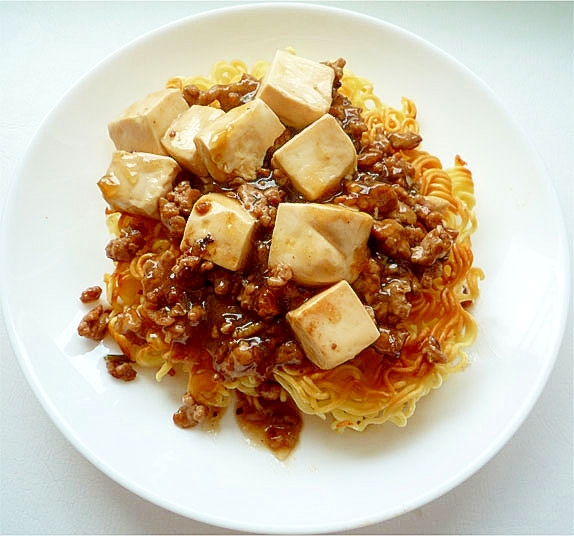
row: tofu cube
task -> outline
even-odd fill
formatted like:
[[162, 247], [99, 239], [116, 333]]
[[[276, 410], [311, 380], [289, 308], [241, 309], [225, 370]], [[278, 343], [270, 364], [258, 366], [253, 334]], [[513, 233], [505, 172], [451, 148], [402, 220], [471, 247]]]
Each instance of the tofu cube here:
[[322, 369], [331, 369], [353, 358], [379, 338], [379, 330], [360, 300], [347, 281], [341, 281], [311, 298], [298, 308], [287, 313], [286, 318], [303, 349], [308, 359]]
[[218, 182], [226, 182], [235, 177], [240, 177], [246, 180], [255, 180], [257, 169], [261, 167], [267, 151], [284, 131], [285, 127], [273, 111], [260, 98], [254, 100], [232, 109], [203, 128], [199, 132], [195, 137], [196, 147], [210, 175]]
[[208, 176], [208, 171], [197, 151], [194, 138], [202, 128], [208, 125], [217, 118], [224, 115], [224, 112], [220, 109], [209, 106], [192, 105], [189, 109], [180, 114], [170, 125], [161, 139], [161, 142], [166, 151], [184, 168], [200, 177], [204, 177]]
[[343, 279], [352, 283], [358, 276], [367, 256], [367, 243], [373, 223], [371, 215], [341, 206], [326, 204], [281, 203], [278, 207], [271, 243], [268, 260], [269, 267], [281, 264], [290, 266], [293, 272], [293, 279], [302, 285], [313, 286], [331, 284]]
[[342, 178], [353, 173], [356, 169], [357, 163], [357, 155], [353, 143], [334, 117], [329, 114], [325, 114], [295, 136], [276, 151], [272, 159], [272, 165], [283, 170], [288, 176], [293, 186], [309, 200], [313, 201], [332, 193], [337, 189]]
[[186, 225], [180, 248], [187, 251], [197, 240], [206, 240], [206, 249], [205, 258], [224, 268], [234, 271], [242, 269], [249, 253], [256, 222], [255, 218], [236, 200], [219, 193], [209, 193], [199, 198], [195, 203]]
[[329, 111], [332, 101], [332, 90], [335, 73], [331, 67], [309, 59], [299, 57], [284, 50], [278, 50], [274, 57], [256, 95], [266, 102], [280, 118], [283, 123], [296, 129], [302, 129]]
[[163, 89], [154, 92], [131, 105], [108, 124], [109, 135], [118, 150], [146, 152], [161, 155], [168, 155], [161, 143], [161, 139], [171, 122], [180, 114], [188, 109], [189, 107], [182, 94], [178, 89]]
[[127, 212], [133, 214], [146, 216], [159, 219], [159, 211], [158, 204], [159, 198], [165, 195], [171, 190], [173, 182], [181, 170], [177, 162], [170, 157], [146, 153], [117, 150], [113, 153], [111, 162], [105, 175], [98, 181], [98, 185], [106, 201], [113, 210]]

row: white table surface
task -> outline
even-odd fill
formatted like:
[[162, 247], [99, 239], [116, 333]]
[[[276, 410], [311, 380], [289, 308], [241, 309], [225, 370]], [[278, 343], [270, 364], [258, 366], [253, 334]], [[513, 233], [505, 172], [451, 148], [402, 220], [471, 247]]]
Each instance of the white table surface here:
[[[573, 211], [574, 157], [574, 4], [570, 2], [546, 3], [330, 2], [334, 5], [374, 15], [411, 31], [434, 43], [469, 67], [499, 95], [523, 130], [531, 137], [547, 168], [565, 215], [570, 241], [574, 235]], [[231, 533], [163, 510], [125, 490], [85, 460], [66, 440], [37, 401], [19, 367], [0, 318], [0, 401], [1, 405], [0, 452], [0, 532], [16, 534]], [[530, 415], [506, 446], [482, 469], [452, 491], [414, 512], [351, 533], [574, 533], [573, 404], [573, 327], [571, 306], [566, 333], [550, 380]], [[160, 3], [0, 2], [0, 198], [3, 202], [26, 148], [41, 121], [70, 85], [115, 49], [150, 29], [200, 11], [225, 6], [230, 2], [181, 2]]]

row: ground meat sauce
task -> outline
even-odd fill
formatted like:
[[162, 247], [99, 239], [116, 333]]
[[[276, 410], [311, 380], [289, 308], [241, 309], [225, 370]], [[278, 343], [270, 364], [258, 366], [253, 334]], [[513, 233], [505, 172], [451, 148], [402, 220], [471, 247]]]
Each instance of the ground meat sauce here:
[[[110, 241], [106, 249], [107, 256], [120, 264], [152, 249], [152, 240], [165, 239], [171, 244], [162, 254], [150, 256], [143, 265], [141, 304], [136, 315], [132, 308], [117, 315], [118, 330], [132, 344], [143, 345], [148, 332], [157, 331], [171, 346], [173, 363], [207, 352], [205, 367], [211, 370], [206, 389], [211, 381], [231, 381], [247, 376], [254, 377], [259, 386], [257, 398], [237, 392], [235, 413], [242, 427], [256, 436], [275, 452], [288, 452], [295, 446], [302, 424], [300, 413], [292, 402], [280, 399], [281, 388], [273, 379], [274, 367], [285, 363], [312, 372], [313, 366], [304, 355], [285, 319], [285, 314], [323, 289], [302, 287], [294, 282], [288, 265], [268, 269], [267, 260], [277, 207], [282, 202], [299, 202], [304, 200], [290, 185], [286, 176], [270, 165], [272, 153], [297, 132], [288, 128], [269, 151], [255, 181], [247, 182], [233, 177], [224, 185], [181, 172], [172, 189], [159, 203], [161, 230], [152, 236], [151, 230], [158, 222], [123, 213], [119, 221], [120, 235]], [[413, 167], [403, 159], [399, 151], [415, 149], [422, 139], [415, 133], [382, 133], [375, 142], [365, 143], [362, 135], [368, 129], [359, 110], [338, 92], [344, 60], [328, 63], [335, 71], [332, 106], [329, 112], [337, 119], [356, 147], [358, 156], [358, 169], [354, 177], [342, 181], [339, 189], [324, 201], [362, 210], [373, 216], [375, 221], [369, 242], [370, 258], [353, 286], [358, 296], [372, 309], [381, 333], [379, 340], [354, 359], [397, 360], [408, 334], [401, 325], [411, 313], [410, 297], [439, 274], [457, 233], [444, 227], [441, 215], [415, 188]], [[221, 192], [237, 199], [259, 221], [246, 267], [240, 272], [227, 271], [202, 257], [210, 236], [183, 252], [179, 247], [186, 221], [195, 202], [202, 195], [211, 191]], [[253, 99], [260, 82], [246, 74], [239, 82], [203, 91], [194, 86], [186, 86], [183, 93], [188, 104], [210, 104], [217, 100], [226, 111]], [[197, 402], [189, 392], [185, 394], [182, 407], [174, 414], [174, 423], [183, 428], [195, 426], [215, 417], [209, 408]], [[81, 321], [80, 334], [98, 340], [104, 335], [109, 313], [99, 304]], [[126, 380], [134, 379], [135, 373], [126, 357], [108, 359], [108, 369], [113, 376]], [[437, 342], [433, 340], [422, 350], [430, 365], [445, 359]]]
[[124, 355], [108, 355], [106, 358], [106, 366], [108, 371], [114, 378], [123, 380], [124, 381], [130, 381], [136, 378], [137, 373], [135, 369], [133, 368], [132, 363], [129, 358]]
[[94, 286], [88, 288], [81, 293], [80, 300], [84, 303], [89, 303], [98, 300], [100, 297], [102, 292], [102, 288], [98, 286]]
[[183, 91], [183, 96], [189, 105], [200, 105], [207, 106], [218, 100], [221, 109], [226, 112], [231, 109], [251, 101], [255, 96], [260, 84], [259, 80], [245, 73], [238, 82], [225, 85], [215, 85], [206, 91], [201, 90], [195, 86], [191, 85], [185, 87]]
[[89, 311], [82, 319], [78, 327], [78, 331], [79, 335], [96, 341], [101, 341], [106, 334], [109, 315], [109, 310], [105, 309], [103, 305], [99, 304]]
[[[254, 399], [238, 391], [235, 413], [238, 423], [246, 435], [258, 443], [262, 443], [274, 451], [277, 457], [281, 459], [285, 459], [297, 443], [302, 426], [302, 419], [297, 407], [291, 399], [283, 402], [276, 398], [267, 398], [263, 396], [258, 397], [256, 404]], [[277, 396], [279, 389], [277, 384], [273, 384], [276, 388]]]

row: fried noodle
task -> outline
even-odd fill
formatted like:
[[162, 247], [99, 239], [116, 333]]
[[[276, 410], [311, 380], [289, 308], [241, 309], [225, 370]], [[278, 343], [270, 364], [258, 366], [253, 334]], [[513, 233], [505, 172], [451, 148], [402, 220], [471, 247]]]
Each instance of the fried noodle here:
[[[463, 159], [456, 155], [452, 168], [444, 168], [437, 157], [422, 150], [418, 147], [398, 150], [399, 157], [413, 168], [412, 179], [417, 192], [440, 206], [444, 226], [457, 232], [451, 250], [434, 277], [408, 294], [410, 313], [396, 323], [407, 335], [399, 356], [382, 355], [371, 346], [352, 359], [330, 370], [323, 370], [305, 360], [292, 363], [276, 362], [264, 382], [274, 381], [281, 386], [280, 400], [292, 399], [301, 412], [330, 419], [332, 428], [338, 430], [348, 428], [360, 431], [371, 425], [388, 421], [403, 427], [421, 398], [440, 386], [448, 376], [464, 369], [470, 361], [466, 352], [477, 336], [477, 325], [468, 307], [478, 298], [481, 270], [473, 266], [471, 237], [477, 226], [474, 210], [475, 200], [472, 175]], [[184, 330], [185, 318], [162, 318], [161, 309], [154, 311], [154, 322], [142, 323], [146, 301], [152, 299], [153, 289], [145, 285], [152, 265], [161, 261], [172, 267], [180, 253], [179, 243], [171, 240], [160, 221], [137, 218], [128, 214], [110, 213], [107, 218], [110, 229], [116, 236], [136, 223], [145, 238], [145, 245], [132, 260], [116, 262], [114, 271], [106, 276], [107, 296], [112, 308], [108, 329], [124, 354], [141, 366], [155, 368], [158, 381], [175, 371], [188, 374], [187, 391], [196, 402], [218, 412], [230, 404], [234, 392], [239, 391], [251, 397], [257, 406], [261, 392], [262, 376], [251, 373], [226, 378], [214, 365], [213, 355], [200, 344], [178, 344], [178, 329]], [[360, 109], [367, 128], [361, 139], [365, 148], [391, 133], [420, 132], [415, 102], [403, 97], [400, 110], [387, 105], [375, 94], [371, 82], [344, 69], [339, 92]], [[204, 91], [217, 84], [229, 84], [239, 81], [246, 73], [260, 80], [268, 66], [267, 62], [257, 62], [250, 71], [242, 61], [216, 62], [208, 77], [176, 77], [169, 80], [166, 86], [181, 89], [192, 84]], [[240, 358], [242, 349], [251, 339], [247, 336], [230, 349]], [[135, 337], [131, 334], [144, 329], [144, 337]], [[255, 322], [249, 325], [256, 333], [260, 326]]]

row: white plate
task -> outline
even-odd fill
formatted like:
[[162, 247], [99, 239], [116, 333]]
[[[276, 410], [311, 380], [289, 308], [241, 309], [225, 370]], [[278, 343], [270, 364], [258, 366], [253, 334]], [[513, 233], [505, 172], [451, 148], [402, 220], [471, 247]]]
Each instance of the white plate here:
[[[446, 492], [474, 473], [503, 446], [527, 415], [544, 386], [553, 365], [565, 323], [568, 291], [567, 241], [555, 196], [533, 151], [492, 93], [464, 67], [425, 41], [391, 25], [361, 15], [310, 5], [253, 5], [202, 14], [161, 28], [112, 55], [71, 89], [45, 121], [31, 145], [9, 197], [2, 229], [1, 266], [2, 302], [10, 336], [26, 376], [50, 416], [74, 446], [106, 474], [135, 493], [170, 510], [213, 525], [252, 532], [312, 532], [339, 531], [384, 520], [420, 506]], [[160, 87], [173, 75], [205, 74], [216, 60], [241, 58], [249, 64], [291, 45], [301, 55], [319, 60], [345, 57], [352, 71], [370, 78], [382, 100], [399, 107], [402, 94], [416, 100], [425, 147], [450, 165], [456, 153], [467, 161], [475, 176], [479, 229], [474, 238], [475, 261], [487, 273], [475, 313], [481, 333], [470, 353], [472, 365], [422, 401], [406, 429], [389, 425], [335, 436], [319, 419], [306, 419], [299, 447], [285, 463], [278, 462], [269, 452], [248, 443], [229, 416], [218, 435], [176, 428], [170, 420], [183, 388], [171, 377], [158, 386], [150, 373], [127, 385], [108, 376], [102, 357], [107, 350], [78, 339], [75, 328], [86, 309], [77, 299], [84, 287], [101, 282], [102, 273], [110, 268], [103, 251], [108, 238], [104, 222], [104, 204], [95, 183], [107, 167], [112, 147], [106, 131], [107, 121], [137, 98]]]

